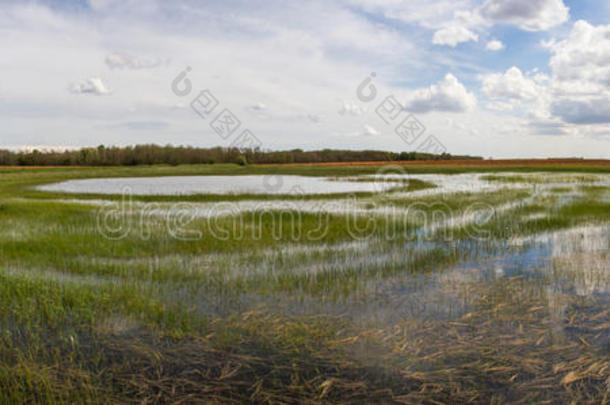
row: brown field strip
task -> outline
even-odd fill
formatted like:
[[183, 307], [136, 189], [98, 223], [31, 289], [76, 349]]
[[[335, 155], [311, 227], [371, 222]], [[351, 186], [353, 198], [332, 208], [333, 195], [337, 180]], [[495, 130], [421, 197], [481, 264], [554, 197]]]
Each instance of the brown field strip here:
[[256, 164], [253, 166], [283, 166], [287, 167], [294, 166], [381, 166], [390, 164], [404, 166], [456, 167], [514, 167], [543, 166], [610, 167], [610, 160], [606, 159], [523, 159], [506, 159], [504, 160], [427, 160], [405, 161], [373, 161], [351, 162], [321, 162], [299, 163], [263, 164]]

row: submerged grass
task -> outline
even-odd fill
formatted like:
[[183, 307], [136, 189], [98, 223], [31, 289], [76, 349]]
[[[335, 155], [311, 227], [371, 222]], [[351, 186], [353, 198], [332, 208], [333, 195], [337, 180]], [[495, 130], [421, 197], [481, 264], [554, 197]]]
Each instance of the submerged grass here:
[[[581, 184], [589, 173], [567, 190], [507, 187], [488, 192], [466, 192], [414, 198], [398, 193], [359, 196], [359, 206], [372, 208], [355, 214], [338, 212], [321, 216], [289, 209], [268, 211], [259, 217], [251, 213], [215, 218], [216, 227], [231, 231], [225, 239], [212, 236], [207, 218], [194, 216], [182, 229], [202, 235], [189, 241], [170, 234], [163, 214], [141, 216], [137, 208], [130, 214], [134, 227], [120, 239], [112, 240], [100, 234], [97, 225], [98, 205], [56, 201], [66, 195], [34, 191], [35, 185], [76, 178], [151, 175], [277, 173], [332, 176], [371, 174], [378, 168], [287, 167], [279, 168], [216, 165], [185, 167], [0, 170], [0, 403], [298, 403], [360, 402], [365, 403], [607, 403], [610, 393], [608, 294], [576, 294], [576, 284], [591, 281], [566, 265], [569, 255], [546, 262], [548, 251], [507, 245], [506, 240], [585, 225], [609, 226], [608, 187]], [[472, 206], [491, 208], [493, 214], [472, 228]], [[595, 287], [603, 286], [608, 269], [598, 251]], [[406, 191], [422, 190], [431, 185], [410, 180]], [[507, 258], [504, 267], [514, 266], [511, 274], [497, 269], [497, 257]], [[438, 212], [441, 206], [449, 215], [431, 216], [433, 223], [419, 215]], [[311, 235], [319, 230], [320, 218], [327, 222], [328, 232]], [[196, 196], [179, 200], [201, 202], [217, 200]], [[300, 237], [294, 238], [293, 219], [298, 218]], [[407, 214], [415, 202], [418, 213]], [[527, 262], [531, 255], [542, 262]]]
[[[610, 219], [610, 201], [604, 198], [604, 194], [595, 189], [584, 189], [584, 193], [564, 203], [557, 195], [535, 195], [532, 200], [525, 204], [521, 204], [502, 212], [494, 212], [490, 220], [478, 227], [479, 232], [499, 240], [507, 240], [514, 237], [519, 237], [574, 227], [584, 224], [607, 223]], [[462, 227], [456, 231], [457, 237], [466, 238], [471, 237], [467, 227]], [[536, 213], [544, 213], [540, 216], [532, 215]]]

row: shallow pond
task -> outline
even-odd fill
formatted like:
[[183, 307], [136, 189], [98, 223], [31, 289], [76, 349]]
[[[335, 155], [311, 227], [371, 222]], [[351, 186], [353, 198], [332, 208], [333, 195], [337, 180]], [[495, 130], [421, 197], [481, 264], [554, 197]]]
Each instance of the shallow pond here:
[[397, 186], [397, 182], [375, 182], [373, 178], [368, 182], [345, 181], [320, 177], [313, 177], [290, 175], [273, 176], [259, 175], [249, 175], [245, 176], [176, 176], [132, 178], [107, 178], [74, 180], [42, 186], [38, 189], [45, 191], [76, 193], [109, 194], [156, 195], [230, 194], [325, 194], [383, 191]]
[[[573, 174], [565, 174], [561, 176], [544, 173], [532, 173], [524, 178], [536, 175], [547, 180], [548, 184], [536, 185], [515, 182], [507, 184], [502, 182], [485, 180], [485, 174], [475, 173], [468, 173], [449, 175], [435, 174], [381, 173], [376, 175], [331, 178], [291, 175], [179, 176], [124, 178], [103, 178], [72, 180], [40, 186], [39, 190], [45, 191], [90, 194], [172, 195], [214, 194], [221, 195], [256, 194], [287, 195], [307, 195], [342, 194], [365, 192], [382, 192], [405, 185], [407, 181], [414, 179], [437, 185], [436, 187], [407, 192], [411, 197], [462, 192], [476, 192], [491, 191], [506, 187], [512, 188], [533, 187], [540, 190], [565, 185], [573, 186], [573, 178], [578, 178]], [[609, 185], [608, 176], [599, 175], [590, 185], [598, 185], [605, 186]], [[393, 196], [399, 198], [405, 194], [399, 191]], [[514, 175], [514, 173], [505, 173], [498, 177]]]

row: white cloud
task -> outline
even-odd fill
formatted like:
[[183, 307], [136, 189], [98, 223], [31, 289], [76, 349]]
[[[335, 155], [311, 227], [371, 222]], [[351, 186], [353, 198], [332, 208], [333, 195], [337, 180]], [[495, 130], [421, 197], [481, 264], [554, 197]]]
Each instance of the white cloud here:
[[[135, 1], [96, 4], [96, 11], [77, 15], [40, 4], [13, 4], [0, 12], [0, 47], [6, 51], [0, 63], [2, 98], [11, 101], [0, 113], [4, 123], [13, 120], [4, 140], [19, 134], [30, 134], [23, 142], [35, 144], [49, 141], [38, 128], [47, 126], [54, 129], [54, 139], [61, 144], [168, 142], [210, 146], [226, 144], [190, 109], [190, 102], [198, 91], [209, 88], [220, 101], [220, 108], [231, 108], [253, 133], [267, 135], [265, 147], [286, 147], [329, 142], [328, 134], [347, 123], [337, 113], [336, 99], [346, 99], [345, 115], [361, 116], [366, 110], [355, 103], [355, 88], [362, 81], [364, 64], [386, 81], [392, 78], [382, 67], [394, 68], [407, 50], [414, 60], [420, 60], [417, 49], [412, 49], [410, 39], [395, 30], [373, 22], [361, 14], [333, 3], [314, 1], [305, 5], [294, 3], [250, 5], [244, 4], [180, 2], [158, 3], [171, 14], [142, 11]], [[126, 133], [123, 126], [107, 132], [107, 122], [139, 122], [165, 120], [169, 123], [166, 133], [152, 136]], [[170, 90], [172, 79], [187, 66], [193, 67], [189, 77], [194, 89], [188, 97], [177, 97]], [[243, 109], [261, 100], [273, 107], [273, 114], [247, 114]], [[159, 58], [142, 58], [141, 55], [159, 55], [172, 60], [173, 69], [144, 69], [158, 64]], [[111, 85], [113, 90], [112, 101], [104, 97], [75, 97], [71, 94], [109, 94]], [[355, 119], [349, 125], [353, 131], [362, 130], [362, 123]], [[137, 75], [125, 73], [132, 68], [141, 68]], [[402, 74], [413, 73], [401, 62]], [[312, 125], [325, 126], [312, 134]], [[18, 37], [24, 46], [12, 46]], [[384, 84], [376, 82], [381, 92]], [[206, 24], [199, 24], [207, 15]]]
[[574, 25], [570, 34], [567, 39], [549, 45], [553, 55], [549, 63], [555, 79], [564, 82], [575, 82], [580, 85], [591, 84], [597, 86], [597, 90], [607, 90], [610, 86], [610, 25], [594, 26], [583, 20], [579, 20]]
[[505, 48], [505, 46], [501, 41], [497, 40], [492, 40], [488, 42], [487, 41], [486, 48], [487, 50], [492, 51], [499, 51]]
[[514, 106], [513, 103], [501, 101], [491, 101], [485, 104], [485, 106], [489, 109], [504, 112], [510, 111], [514, 110]]
[[375, 128], [369, 125], [364, 125], [364, 130], [363, 134], [369, 136], [378, 136], [382, 134]]
[[[491, 37], [487, 31], [497, 20], [481, 14], [479, 7], [485, 0], [433, 0], [419, 3], [408, 0], [353, 0], [255, 3], [232, 0], [223, 2], [90, 0], [95, 9], [77, 13], [54, 2], [10, 2], [0, 13], [0, 47], [5, 51], [1, 63], [0, 114], [7, 130], [0, 143], [14, 138], [25, 144], [89, 145], [93, 144], [176, 143], [204, 146], [228, 145], [209, 129], [209, 124], [193, 112], [189, 103], [200, 90], [210, 89], [220, 102], [219, 108], [228, 108], [237, 114], [243, 125], [258, 135], [268, 148], [347, 147], [393, 149], [405, 146], [373, 113], [385, 96], [395, 93], [413, 111], [427, 112], [419, 118], [452, 152], [510, 156], [558, 153], [544, 142], [528, 141], [525, 134], [562, 128], [581, 135], [592, 133], [603, 125], [574, 124], [585, 108], [594, 108], [587, 100], [606, 97], [607, 62], [603, 62], [603, 36], [595, 26], [593, 38], [582, 50], [599, 45], [601, 54], [586, 55], [591, 66], [576, 61], [579, 44], [560, 49], [562, 37], [549, 44], [548, 53], [534, 47], [527, 55], [534, 61], [555, 55], [557, 65], [547, 77], [537, 72], [522, 73], [523, 80], [532, 80], [541, 88], [542, 96], [524, 100], [528, 110], [512, 108], [522, 100], [515, 98], [486, 98], [486, 109], [474, 108], [478, 100], [462, 83], [470, 84], [477, 73], [486, 71], [494, 54], [473, 54], [431, 46], [432, 33], [451, 27], [460, 27], [440, 42], [458, 45], [459, 34], [470, 42], [477, 35], [484, 49]], [[184, 67], [191, 66], [192, 94], [180, 98], [170, 91], [171, 82]], [[438, 124], [449, 112], [462, 112], [459, 121], [481, 134], [479, 143], [460, 135], [466, 132]], [[379, 93], [372, 103], [359, 102], [355, 89], [370, 72], [378, 73], [373, 82]], [[575, 142], [561, 140], [564, 150], [571, 152], [573, 148], [599, 156], [603, 148], [583, 135]], [[523, 53], [512, 54], [529, 35], [501, 37], [518, 67]], [[531, 94], [504, 84], [496, 86], [490, 93], [521, 96]], [[93, 95], [113, 93], [111, 97], [76, 97], [64, 89], [67, 83], [91, 77], [72, 86], [73, 92]], [[433, 85], [440, 69], [460, 77], [462, 84], [451, 74]], [[521, 146], [512, 146], [516, 130], [524, 137]], [[356, 143], [344, 137], [332, 137], [336, 133], [348, 133], [358, 137]], [[512, 134], [503, 141], [501, 132], [490, 129], [495, 125]], [[158, 68], [167, 60], [172, 60], [172, 69]], [[521, 26], [522, 18], [501, 21]], [[579, 106], [567, 105], [561, 100], [579, 101]], [[154, 131], [154, 122], [168, 124]], [[263, 111], [257, 102], [265, 102], [269, 108]], [[379, 132], [389, 136], [362, 136]], [[367, 131], [363, 124], [371, 124], [374, 131]], [[565, 115], [564, 122], [552, 113]], [[570, 62], [558, 56], [569, 55]]]
[[[524, 30], [533, 31], [547, 30], [568, 20], [569, 16], [569, 8], [565, 6], [562, 0], [486, 0], [483, 4], [478, 6], [472, 3], [462, 4], [463, 8], [456, 8], [457, 2], [449, 8], [453, 10], [451, 18], [446, 18], [435, 31], [433, 38], [433, 44], [455, 47], [460, 43], [471, 41], [478, 41], [479, 36], [476, 32], [482, 31], [497, 23], [505, 23], [515, 25]], [[486, 49], [492, 51], [498, 51], [504, 48], [504, 44], [497, 40], [492, 40], [487, 43]], [[440, 2], [432, 2], [436, 5]]]
[[399, 20], [406, 23], [419, 25], [423, 27], [434, 29], [439, 29], [455, 17], [455, 14], [465, 10], [470, 10], [474, 8], [474, 0], [439, 0], [420, 2], [416, 2], [412, 0], [387, 0], [383, 1], [375, 0], [347, 0], [348, 4], [360, 7], [366, 11], [372, 13], [381, 14], [387, 18]]
[[550, 78], [548, 75], [540, 73], [536, 73], [536, 71], [531, 72], [534, 74], [532, 78], [534, 81], [536, 83], [540, 85], [544, 85], [549, 83], [550, 79]]
[[169, 61], [163, 61], [162, 59], [158, 58], [137, 57], [126, 53], [116, 52], [106, 56], [105, 61], [106, 65], [112, 69], [132, 69], [134, 70], [155, 68], [164, 64], [167, 65]]
[[552, 71], [551, 84], [555, 98], [550, 103], [551, 112], [565, 121], [574, 124], [593, 124], [610, 122], [610, 25], [594, 26], [582, 20], [575, 23], [568, 37], [563, 40], [550, 43], [549, 47], [553, 54], [549, 63]]
[[[433, 44], [455, 47], [460, 43], [471, 41], [478, 41], [479, 37], [478, 32], [485, 30], [497, 23], [505, 23], [515, 25], [524, 30], [531, 31], [547, 30], [569, 20], [569, 8], [565, 6], [562, 0], [486, 0], [481, 6], [470, 2], [454, 2], [434, 1], [429, 3], [436, 5], [443, 3], [447, 10], [451, 10], [451, 18], [437, 10], [436, 24], [427, 24], [436, 29], [433, 38]], [[486, 44], [486, 50], [497, 51], [504, 49], [504, 44], [498, 40], [491, 40]], [[396, 1], [389, 1], [388, 4], [394, 6], [398, 3], [404, 3]], [[444, 15], [444, 19], [439, 18]]]
[[462, 26], [450, 26], [441, 29], [435, 32], [433, 38], [433, 44], [440, 45], [445, 45], [453, 47], [458, 46], [456, 45], [463, 42], [474, 41], [478, 41], [478, 35], [466, 28]]
[[69, 90], [73, 93], [78, 94], [88, 94], [103, 95], [110, 94], [110, 91], [102, 79], [98, 77], [93, 77], [86, 80], [77, 83], [73, 83], [69, 86]]
[[424, 89], [417, 90], [410, 95], [404, 105], [406, 110], [417, 112], [443, 111], [448, 112], [464, 112], [473, 109], [476, 105], [476, 99], [474, 95], [466, 90], [466, 89], [453, 74], [448, 73], [440, 82]]
[[[433, 38], [433, 44], [455, 47], [460, 43], [471, 41], [478, 41], [479, 36], [476, 32], [484, 30], [497, 23], [505, 23], [515, 25], [524, 30], [533, 31], [547, 30], [569, 20], [569, 8], [560, 0], [486, 0], [482, 5], [478, 5], [471, 1], [458, 1], [452, 2], [439, 0], [426, 3], [423, 9], [436, 13], [435, 18], [428, 14], [424, 19], [423, 26], [436, 29]], [[403, 1], [391, 0], [378, 7], [386, 12], [388, 16], [402, 15], [402, 19], [411, 23], [419, 23], [414, 18], [406, 18], [405, 13], [400, 13], [396, 10], [399, 5], [404, 8], [408, 8]], [[504, 48], [504, 44], [496, 39], [488, 42], [486, 50], [498, 51]], [[410, 14], [419, 15], [423, 13], [412, 10]], [[437, 7], [445, 7], [444, 13]]]
[[547, 30], [568, 20], [569, 16], [569, 8], [564, 4], [562, 0], [487, 0], [482, 6], [480, 11], [482, 15], [491, 21], [496, 22], [515, 24], [522, 29], [530, 31], [534, 31]]
[[540, 90], [534, 81], [524, 76], [520, 69], [516, 67], [511, 67], [504, 73], [495, 73], [482, 76], [482, 89], [484, 93], [488, 98], [498, 100], [531, 100], [535, 98], [540, 94]]
[[366, 108], [360, 106], [352, 102], [350, 102], [344, 101], [341, 106], [338, 112], [340, 115], [344, 115], [359, 116], [363, 115], [367, 112]]

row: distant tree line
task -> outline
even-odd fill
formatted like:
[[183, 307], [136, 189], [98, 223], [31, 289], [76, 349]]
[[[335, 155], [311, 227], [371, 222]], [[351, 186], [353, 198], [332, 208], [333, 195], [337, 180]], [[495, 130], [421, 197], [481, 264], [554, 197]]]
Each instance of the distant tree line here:
[[309, 151], [298, 149], [279, 151], [272, 151], [257, 149], [246, 149], [219, 147], [201, 148], [182, 146], [162, 146], [150, 144], [122, 147], [110, 147], [102, 146], [60, 151], [44, 150], [18, 151], [0, 150], [0, 166], [124, 166], [166, 164], [172, 165], [193, 164], [237, 163], [242, 165], [252, 163], [258, 164], [273, 163], [311, 163], [334, 162], [389, 161], [478, 159], [483, 158], [463, 155], [433, 154], [417, 152], [392, 152], [373, 150], [364, 150], [360, 151], [328, 149]]

